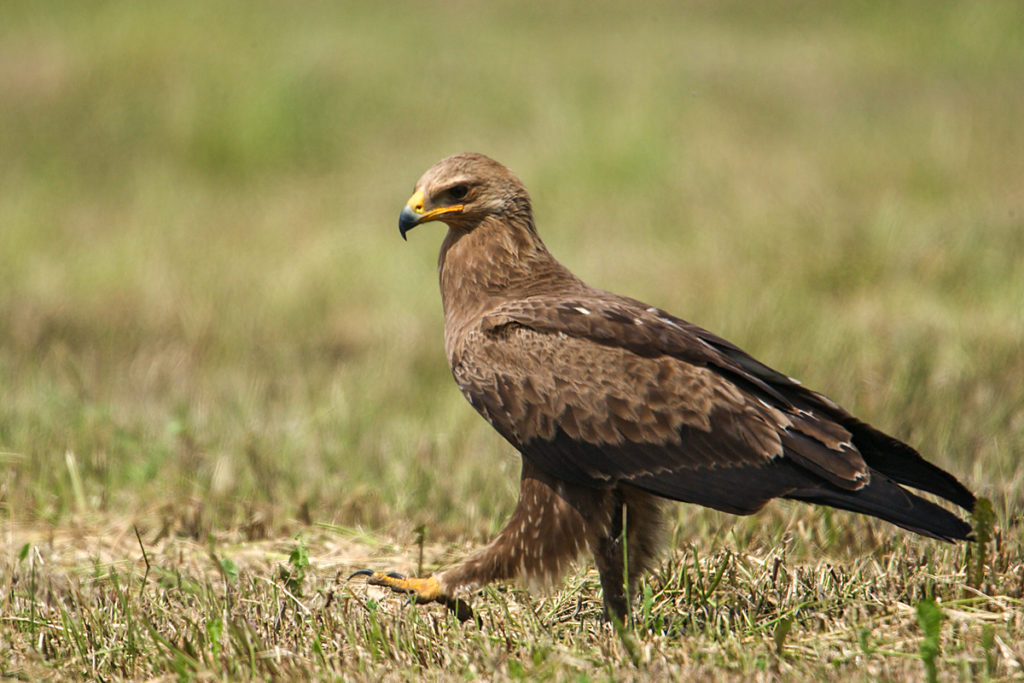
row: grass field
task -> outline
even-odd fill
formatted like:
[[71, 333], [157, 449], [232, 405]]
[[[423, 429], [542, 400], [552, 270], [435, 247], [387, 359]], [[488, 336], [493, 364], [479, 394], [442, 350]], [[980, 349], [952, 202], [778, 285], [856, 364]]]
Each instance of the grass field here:
[[[0, 368], [0, 676], [104, 679], [425, 678], [922, 680], [1021, 679], [1024, 675], [1024, 44], [1024, 14], [1016, 2], [750, 3], [459, 3], [11, 2], [0, 11]], [[619, 635], [601, 621], [598, 583], [585, 562], [559, 589], [537, 594], [499, 585], [472, 598], [483, 623], [461, 627], [438, 607], [414, 608], [343, 578], [362, 566], [426, 573], [489, 539], [515, 505], [519, 458], [459, 396], [444, 359], [435, 260], [442, 229], [428, 225], [400, 241], [396, 218], [420, 173], [443, 155], [470, 150], [490, 154], [518, 172], [532, 192], [540, 231], [554, 254], [590, 283], [648, 301], [720, 334], [918, 448], [993, 502], [994, 542], [971, 549], [935, 543], [844, 513], [778, 502], [750, 519], [679, 505], [664, 562], [644, 583], [633, 632]]]

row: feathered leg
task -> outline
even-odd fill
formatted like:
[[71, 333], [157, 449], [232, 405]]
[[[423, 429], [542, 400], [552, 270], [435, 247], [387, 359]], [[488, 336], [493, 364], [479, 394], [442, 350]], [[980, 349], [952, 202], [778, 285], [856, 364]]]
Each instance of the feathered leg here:
[[588, 499], [582, 489], [557, 481], [540, 471], [528, 461], [524, 459], [519, 502], [505, 527], [491, 543], [443, 572], [427, 578], [406, 578], [400, 575], [363, 570], [351, 576], [366, 575], [370, 584], [389, 587], [397, 592], [410, 593], [417, 602], [439, 602], [445, 604], [463, 620], [473, 615], [467, 604], [455, 596], [493, 582], [520, 577], [530, 584], [549, 584], [557, 581], [585, 546], [587, 520], [574, 502]]
[[[588, 529], [589, 542], [599, 574], [603, 592], [605, 617], [613, 617], [625, 622], [629, 615], [629, 602], [635, 596], [640, 577], [650, 567], [657, 556], [663, 538], [662, 505], [658, 498], [632, 487], [622, 486], [605, 494], [601, 512], [590, 518], [596, 521]], [[626, 534], [621, 533], [625, 526]]]
[[444, 591], [450, 594], [473, 590], [491, 582], [519, 577], [531, 585], [549, 585], [561, 578], [568, 566], [581, 552], [585, 544], [584, 520], [579, 511], [571, 502], [575, 492], [572, 487], [552, 479], [536, 469], [529, 461], [524, 461], [519, 502], [505, 527], [489, 545], [438, 575], [438, 581]]

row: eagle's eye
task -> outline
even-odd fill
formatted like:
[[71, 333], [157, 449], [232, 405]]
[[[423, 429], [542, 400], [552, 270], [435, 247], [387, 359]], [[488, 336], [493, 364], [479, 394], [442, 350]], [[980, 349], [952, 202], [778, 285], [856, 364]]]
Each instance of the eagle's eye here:
[[460, 184], [454, 186], [448, 190], [448, 193], [451, 198], [456, 201], [461, 201], [465, 199], [469, 190], [468, 186]]

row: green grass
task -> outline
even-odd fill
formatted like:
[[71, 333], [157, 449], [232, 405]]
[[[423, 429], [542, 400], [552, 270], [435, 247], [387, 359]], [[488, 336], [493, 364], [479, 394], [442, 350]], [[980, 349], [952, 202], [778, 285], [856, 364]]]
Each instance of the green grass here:
[[[1021, 676], [1024, 438], [1024, 16], [1015, 2], [751, 6], [747, 3], [652, 4], [641, 10], [617, 3], [364, 4], [312, 3], [13, 3], [0, 22], [0, 523], [6, 552], [0, 563], [0, 674], [24, 677], [447, 677], [591, 679], [668, 676], [921, 679], [919, 602], [932, 595], [943, 612], [935, 661], [941, 679]], [[426, 571], [487, 540], [515, 504], [518, 458], [464, 402], [447, 373], [434, 265], [441, 230], [429, 226], [398, 240], [397, 215], [419, 174], [443, 155], [468, 150], [486, 152], [513, 168], [531, 188], [541, 233], [555, 254], [590, 283], [647, 300], [719, 333], [911, 444], [994, 501], [996, 522], [984, 580], [971, 589], [978, 558], [844, 513], [780, 504], [744, 520], [680, 505], [666, 560], [645, 585], [635, 667], [614, 632], [598, 623], [597, 581], [582, 570], [547, 597], [496, 588], [474, 598], [485, 626], [457, 628], [443, 613], [337, 582], [336, 577], [366, 565], [416, 571], [418, 527], [426, 528]], [[300, 532], [309, 551], [303, 595], [286, 595], [288, 557]]]

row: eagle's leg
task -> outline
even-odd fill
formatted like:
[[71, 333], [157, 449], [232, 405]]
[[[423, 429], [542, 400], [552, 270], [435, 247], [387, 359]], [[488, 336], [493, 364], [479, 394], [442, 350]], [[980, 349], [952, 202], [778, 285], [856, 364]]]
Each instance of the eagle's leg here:
[[573, 488], [546, 475], [524, 458], [519, 501], [507, 524], [490, 544], [438, 575], [439, 584], [447, 594], [472, 590], [492, 582], [519, 577], [530, 584], [551, 584], [559, 579], [584, 546], [584, 519], [571, 502]]
[[519, 502], [505, 527], [491, 543], [441, 573], [422, 579], [406, 578], [399, 575], [365, 570], [354, 575], [367, 574], [369, 583], [388, 587], [397, 592], [410, 593], [417, 602], [439, 602], [445, 604], [462, 619], [473, 615], [467, 604], [454, 596], [478, 588], [491, 582], [519, 577], [531, 584], [550, 584], [560, 578], [570, 563], [582, 550], [586, 541], [584, 517], [571, 501], [580, 498], [580, 488], [565, 484], [546, 475], [524, 459]]
[[629, 603], [635, 596], [640, 577], [652, 564], [658, 553], [662, 538], [662, 506], [659, 498], [633, 488], [623, 486], [609, 492], [605, 497], [603, 515], [594, 517], [606, 523], [593, 525], [590, 529], [590, 543], [602, 586], [605, 618], [616, 618], [625, 624], [630, 612]]

